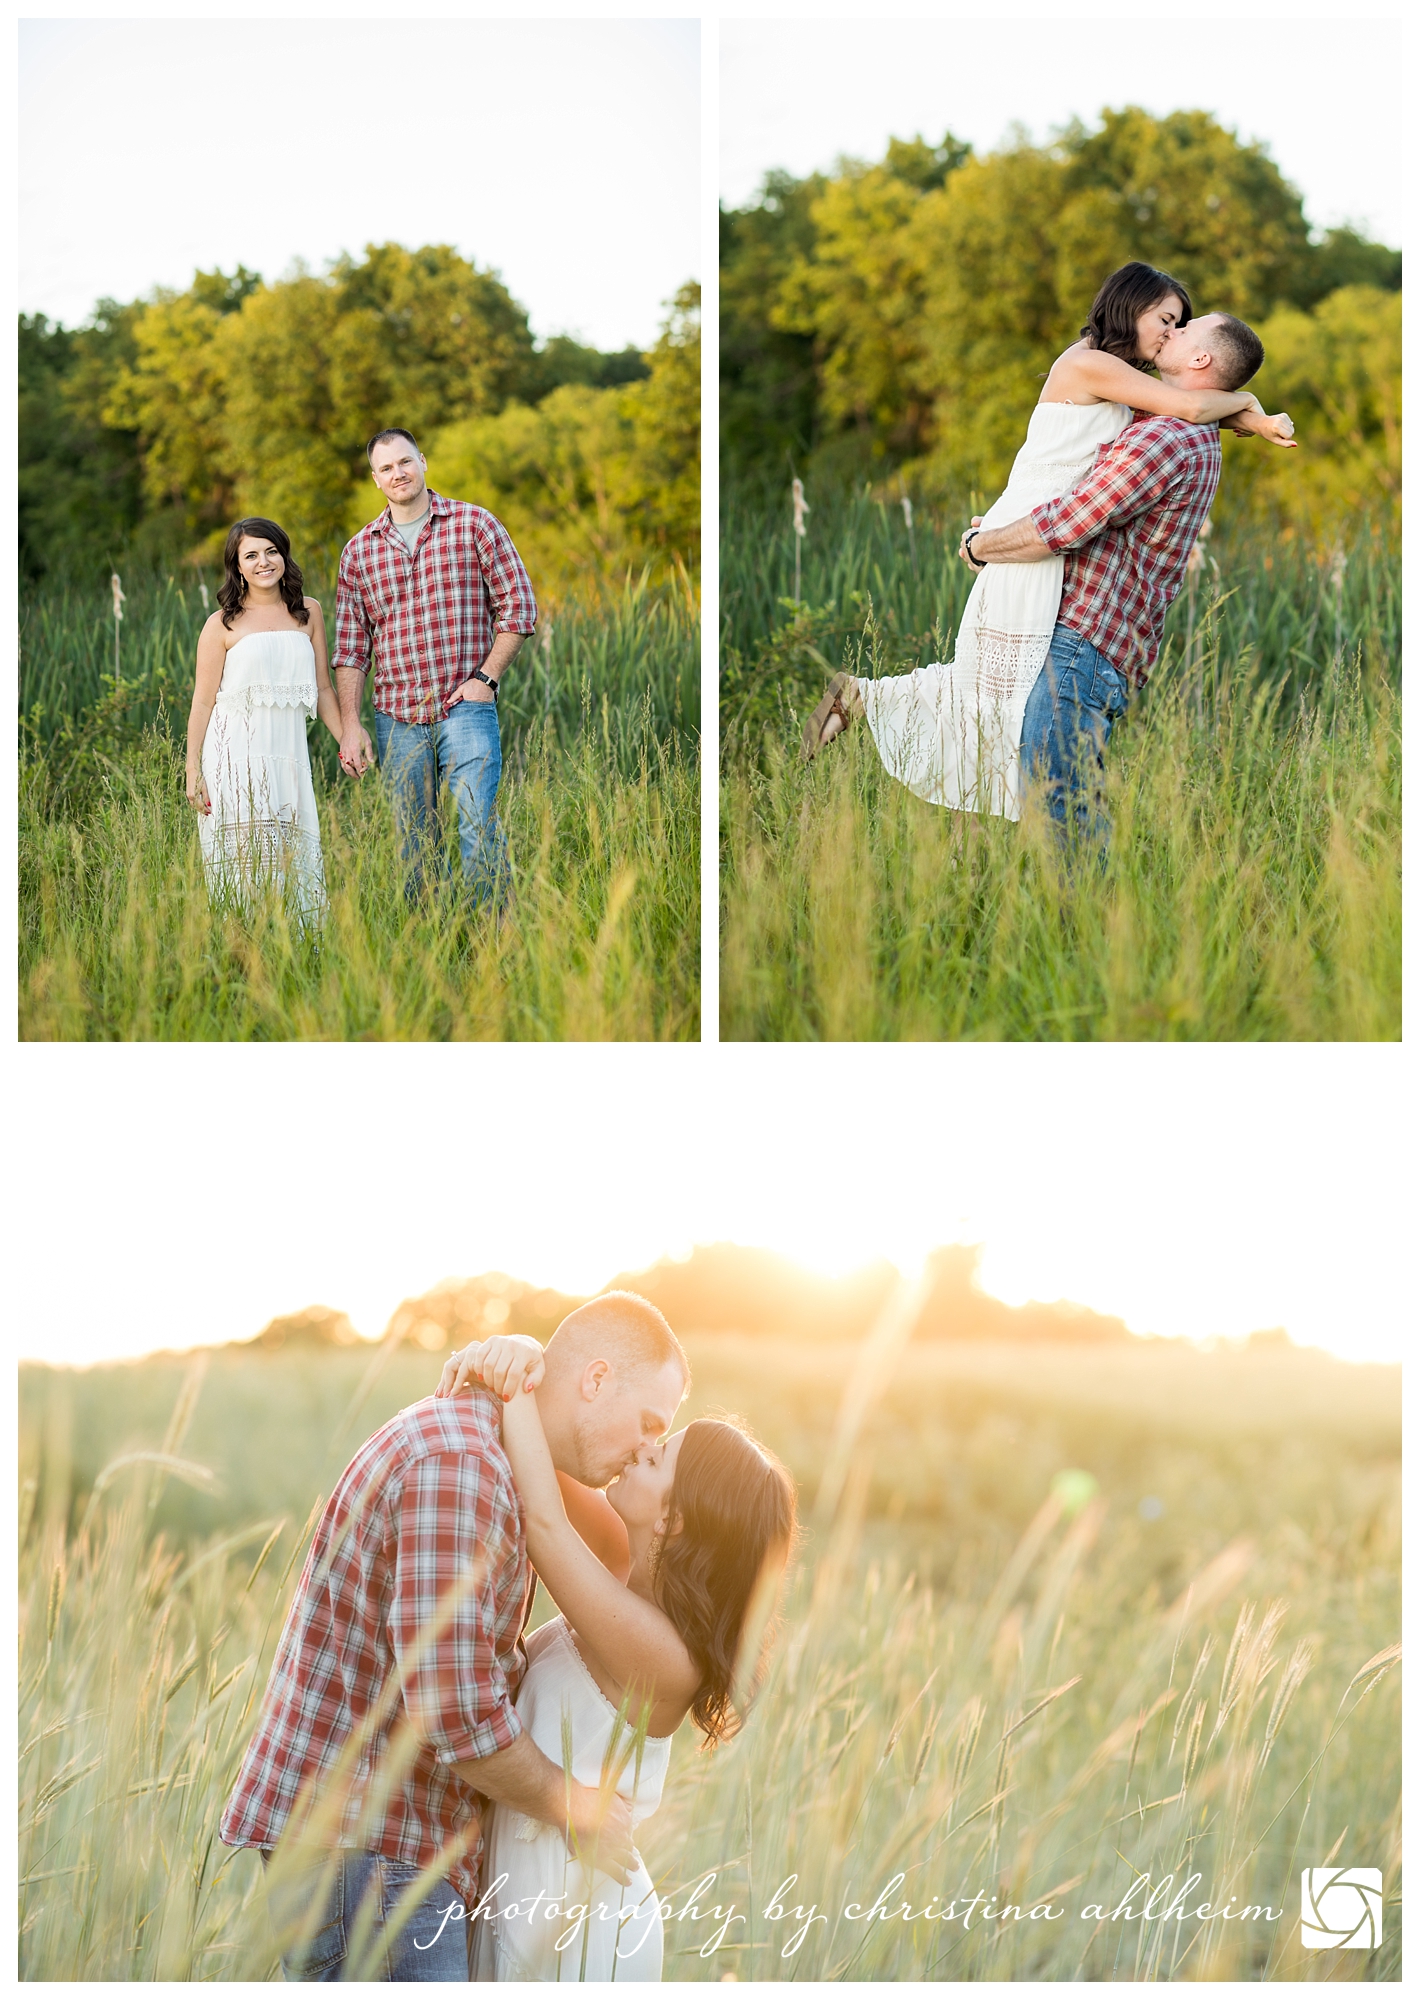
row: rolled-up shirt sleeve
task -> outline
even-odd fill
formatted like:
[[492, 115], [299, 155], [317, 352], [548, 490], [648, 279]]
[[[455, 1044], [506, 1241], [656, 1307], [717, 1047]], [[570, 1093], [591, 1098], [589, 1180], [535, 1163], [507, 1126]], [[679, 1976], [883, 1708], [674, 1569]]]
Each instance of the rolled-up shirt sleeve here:
[[355, 668], [362, 672], [369, 672], [373, 630], [349, 544], [342, 553], [338, 571], [334, 651], [331, 661], [332, 668]]
[[1165, 499], [1184, 469], [1176, 442], [1146, 431], [1136, 439], [1126, 435], [1102, 453], [1094, 469], [1072, 488], [1032, 509], [1030, 517], [1043, 541], [1054, 553], [1063, 554], [1089, 543], [1111, 525], [1127, 522]]
[[445, 1764], [485, 1757], [509, 1747], [523, 1733], [504, 1663], [516, 1657], [521, 1598], [515, 1582], [521, 1558], [513, 1524], [516, 1502], [489, 1467], [465, 1452], [424, 1457], [408, 1470], [393, 1522], [397, 1538], [387, 1625], [391, 1646], [403, 1675], [402, 1700], [410, 1724]]
[[484, 580], [495, 610], [495, 631], [530, 635], [536, 627], [537, 608], [531, 582], [508, 532], [497, 518], [484, 510], [479, 510], [475, 525], [475, 543]]

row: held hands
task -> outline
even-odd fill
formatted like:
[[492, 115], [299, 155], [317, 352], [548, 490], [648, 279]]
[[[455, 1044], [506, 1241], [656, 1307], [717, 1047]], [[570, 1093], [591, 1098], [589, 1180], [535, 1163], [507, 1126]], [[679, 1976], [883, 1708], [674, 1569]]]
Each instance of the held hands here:
[[187, 798], [191, 806], [204, 816], [210, 815], [212, 807], [209, 794], [204, 780], [200, 772], [187, 774], [185, 790]]
[[446, 1399], [478, 1383], [494, 1391], [506, 1404], [521, 1388], [532, 1392], [541, 1383], [545, 1373], [545, 1358], [540, 1344], [526, 1335], [501, 1335], [469, 1345], [446, 1360], [435, 1395]]
[[[963, 532], [962, 540], [958, 552], [960, 557], [974, 572], [979, 573], [986, 565], [981, 562], [973, 561], [967, 550], [966, 541], [966, 534], [969, 530]], [[973, 516], [970, 523], [970, 528], [979, 528], [982, 524], [982, 517]]]
[[361, 726], [343, 735], [340, 742], [339, 761], [342, 768], [348, 775], [358, 778], [375, 763], [374, 749], [367, 731]]

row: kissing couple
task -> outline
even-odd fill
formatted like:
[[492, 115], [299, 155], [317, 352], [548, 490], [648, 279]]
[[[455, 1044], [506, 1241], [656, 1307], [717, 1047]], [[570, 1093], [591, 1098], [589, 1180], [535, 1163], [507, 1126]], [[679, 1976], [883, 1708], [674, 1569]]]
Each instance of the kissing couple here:
[[[255, 1731], [220, 1823], [224, 1843], [259, 1849], [288, 1980], [660, 1980], [663, 1942], [660, 1898], [634, 1845], [635, 1826], [659, 1805], [674, 1733], [688, 1715], [710, 1747], [736, 1730], [762, 1670], [762, 1638], [796, 1535], [796, 1493], [790, 1474], [738, 1421], [701, 1418], [671, 1430], [691, 1379], [685, 1353], [660, 1311], [636, 1294], [614, 1290], [568, 1314], [546, 1345], [512, 1335], [473, 1344], [447, 1361], [436, 1393], [402, 1410], [357, 1451], [325, 1507], [279, 1641]], [[537, 1579], [559, 1614], [526, 1635]]]
[[263, 883], [287, 895], [299, 926], [317, 928], [327, 906], [319, 829], [306, 737], [307, 717], [317, 715], [338, 742], [342, 770], [357, 779], [375, 762], [375, 749], [359, 718], [370, 665], [378, 760], [389, 786], [410, 900], [419, 895], [439, 790], [447, 786], [457, 809], [464, 886], [472, 904], [506, 904], [509, 864], [494, 805], [502, 766], [496, 700], [502, 675], [537, 622], [530, 580], [505, 526], [486, 510], [428, 489], [426, 461], [410, 431], [378, 431], [365, 448], [371, 476], [388, 505], [343, 548], [337, 575], [334, 660], [330, 660], [323, 606], [307, 594], [285, 529], [265, 516], [239, 519], [227, 535], [218, 607], [201, 629], [187, 735], [186, 794], [198, 815], [208, 894], [246, 908]]

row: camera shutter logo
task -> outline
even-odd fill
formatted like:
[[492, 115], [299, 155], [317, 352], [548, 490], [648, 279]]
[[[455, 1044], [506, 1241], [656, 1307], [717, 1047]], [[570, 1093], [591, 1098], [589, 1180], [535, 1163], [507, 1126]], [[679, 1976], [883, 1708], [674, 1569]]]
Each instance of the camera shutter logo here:
[[1306, 1949], [1374, 1949], [1380, 1945], [1382, 1932], [1382, 1872], [1374, 1868], [1323, 1867], [1303, 1871], [1301, 1943]]

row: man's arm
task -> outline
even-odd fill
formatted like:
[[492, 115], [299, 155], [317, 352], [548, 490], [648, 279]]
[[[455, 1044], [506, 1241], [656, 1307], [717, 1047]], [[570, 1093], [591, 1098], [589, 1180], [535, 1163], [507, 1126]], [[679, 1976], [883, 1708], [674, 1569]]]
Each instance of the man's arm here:
[[598, 1790], [572, 1780], [570, 1787], [562, 1771], [524, 1733], [510, 1747], [486, 1757], [464, 1760], [454, 1765], [455, 1772], [465, 1783], [497, 1802], [557, 1828], [566, 1835], [573, 1855], [590, 1860], [595, 1855], [595, 1866], [625, 1885], [636, 1862], [629, 1802], [614, 1791], [604, 1805]]
[[1000, 529], [976, 531], [972, 536], [969, 552], [964, 534], [960, 554], [977, 571], [989, 563], [1034, 562], [1049, 557], [1053, 552], [1040, 536], [1031, 517], [1027, 516]]
[[[475, 515], [474, 540], [480, 569], [495, 610], [495, 637], [486, 658], [480, 663], [483, 672], [497, 682], [523, 642], [536, 628], [537, 608], [530, 580], [506, 528], [494, 516], [480, 509]], [[471, 679], [459, 685], [450, 698], [449, 707], [459, 700], [493, 700], [493, 691], [482, 682]]]

